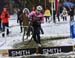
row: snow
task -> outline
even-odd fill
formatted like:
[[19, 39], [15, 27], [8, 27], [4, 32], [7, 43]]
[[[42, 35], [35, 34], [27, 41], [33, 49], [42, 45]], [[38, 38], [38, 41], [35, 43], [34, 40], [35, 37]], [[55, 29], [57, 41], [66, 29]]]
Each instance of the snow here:
[[[16, 21], [17, 17], [16, 14], [12, 15], [9, 21], [9, 24], [10, 26], [13, 26], [8, 29], [10, 30], [10, 35], [4, 38], [1, 36], [1, 34], [0, 34], [0, 50], [3, 50], [3, 49], [12, 49], [13, 47], [12, 46], [13, 46], [13, 44], [18, 43], [22, 41], [22, 35], [23, 33], [20, 33], [20, 27], [19, 24], [17, 23], [17, 20]], [[69, 20], [67, 22], [63, 22], [61, 18], [61, 22], [59, 22], [57, 21], [57, 23], [55, 24], [52, 21], [50, 23], [47, 23], [45, 22], [42, 24], [42, 27], [44, 31], [44, 34], [41, 34], [41, 37], [59, 37], [59, 36], [64, 36], [65, 37], [65, 36], [70, 36], [70, 23], [69, 23]], [[75, 39], [67, 38], [66, 39], [61, 39], [61, 40], [52, 40], [47, 42], [49, 42], [44, 44], [45, 45], [46, 44], [46, 45], [51, 43], [54, 44], [54, 46], [69, 46], [69, 45], [75, 45]], [[62, 55], [63, 56], [63, 55], [69, 55], [70, 56], [70, 54], [73, 56], [74, 56], [74, 53], [73, 52], [70, 52], [70, 53], [64, 53], [64, 54], [63, 53], [60, 53], [60, 54], [54, 54], [54, 55], [57, 55], [59, 57], [58, 55]], [[0, 55], [0, 57], [3, 55]], [[15, 57], [15, 58], [18, 58], [18, 57]], [[66, 58], [68, 58], [67, 56]], [[46, 55], [49, 56], [49, 55]], [[63, 55], [62, 55], [63, 54]], [[73, 54], [73, 55], [72, 54]], [[64, 56], [65, 57], [65, 56]]]
[[[9, 28], [10, 32], [9, 36], [5, 36], [7, 37], [3, 38], [0, 33], [0, 50], [5, 49], [12, 49], [13, 47], [12, 48], [13, 44], [18, 43], [22, 41], [22, 37], [23, 33], [20, 33], [20, 27], [18, 22], [17, 24], [17, 16], [16, 14], [12, 15], [11, 16], [9, 19], [9, 26], [12, 26]], [[56, 21], [58, 22], [56, 24], [51, 21], [50, 23], [46, 22], [42, 23], [42, 27], [44, 31], [44, 34], [41, 34], [41, 37], [56, 37], [65, 36], [63, 37], [68, 36], [70, 36], [70, 27], [69, 18], [68, 16], [68, 21], [64, 21], [64, 23], [61, 18], [61, 22]], [[61, 43], [61, 46], [71, 45], [75, 45], [75, 39], [67, 38], [65, 39], [60, 40], [48, 41], [48, 43], [52, 42], [55, 46], [60, 46]]]
[[[47, 46], [45, 45], [50, 46], [74, 46], [75, 44], [75, 39], [67, 38], [65, 39], [58, 40], [54, 40], [48, 41], [48, 42], [43, 44], [43, 45]], [[51, 45], [46, 45], [48, 44], [53, 44]]]

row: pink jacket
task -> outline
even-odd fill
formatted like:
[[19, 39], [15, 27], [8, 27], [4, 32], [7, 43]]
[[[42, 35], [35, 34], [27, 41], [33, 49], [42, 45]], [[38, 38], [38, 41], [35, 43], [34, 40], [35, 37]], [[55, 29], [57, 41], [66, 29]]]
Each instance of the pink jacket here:
[[40, 17], [43, 18], [39, 21], [43, 21], [44, 19], [44, 17], [42, 13], [41, 12], [37, 13], [35, 12], [37, 11], [31, 11], [28, 16], [29, 18], [33, 18], [32, 17], [34, 14], [36, 17]]

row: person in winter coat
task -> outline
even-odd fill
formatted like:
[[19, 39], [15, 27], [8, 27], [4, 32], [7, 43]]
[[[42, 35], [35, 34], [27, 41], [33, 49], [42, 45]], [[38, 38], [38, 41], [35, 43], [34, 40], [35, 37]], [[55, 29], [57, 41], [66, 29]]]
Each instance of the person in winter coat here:
[[[39, 11], [40, 15], [42, 15], [41, 23], [45, 22], [44, 21], [44, 17], [41, 11], [42, 11], [42, 8], [38, 6], [37, 5], [36, 9], [34, 5], [32, 8], [32, 10], [28, 16], [29, 16], [31, 22], [32, 20], [32, 15]], [[44, 32], [42, 28], [40, 27], [40, 30], [43, 35], [44, 33]], [[38, 9], [38, 11], [35, 10]], [[39, 25], [41, 26], [41, 24]]]
[[17, 14], [18, 19], [17, 17], [17, 23], [19, 23], [20, 27], [20, 31], [21, 29], [20, 34], [22, 31], [22, 25], [21, 27], [22, 23], [21, 25], [22, 21], [21, 19], [22, 9], [19, 8]]
[[[1, 16], [2, 23], [3, 27], [2, 28], [3, 32], [4, 32], [6, 27], [9, 27], [9, 16], [10, 18], [9, 13], [7, 9], [8, 8], [3, 8], [3, 10]], [[7, 31], [6, 33], [8, 36], [9, 32], [9, 28], [7, 28]], [[2, 36], [4, 37], [5, 34], [3, 33]]]
[[66, 8], [64, 6], [61, 14], [63, 18], [63, 21], [67, 21], [68, 12]]
[[[21, 15], [20, 14], [22, 22], [22, 25], [24, 29], [23, 33], [24, 31], [23, 36], [23, 42], [24, 40], [24, 35], [27, 35], [26, 32], [28, 30], [29, 22], [28, 13], [29, 12], [25, 9]], [[23, 30], [23, 29], [22, 28], [22, 30]]]
[[20, 17], [18, 16], [20, 16], [22, 12], [20, 8], [18, 8], [17, 11], [17, 23], [20, 23]]
[[51, 13], [49, 9], [47, 7], [44, 13], [45, 19], [46, 17], [46, 22], [48, 22], [49, 18], [51, 15]]
[[43, 16], [39, 10], [36, 10], [36, 11], [32, 13], [33, 12], [29, 13], [29, 17], [32, 17], [32, 21], [31, 21], [33, 29], [33, 37], [34, 41], [39, 45], [37, 46], [41, 46], [40, 38], [40, 34], [41, 22]]
[[70, 6], [69, 9], [70, 21], [73, 21], [74, 19], [74, 7]]
[[[29, 25], [27, 29], [27, 31], [26, 35], [28, 36], [26, 38], [27, 40], [30, 35], [30, 31], [31, 32], [33, 33], [32, 22], [32, 16], [29, 16], [34, 13], [35, 13], [35, 6], [32, 6], [32, 8], [31, 12], [29, 11], [28, 13]], [[31, 38], [32, 40], [32, 37]]]

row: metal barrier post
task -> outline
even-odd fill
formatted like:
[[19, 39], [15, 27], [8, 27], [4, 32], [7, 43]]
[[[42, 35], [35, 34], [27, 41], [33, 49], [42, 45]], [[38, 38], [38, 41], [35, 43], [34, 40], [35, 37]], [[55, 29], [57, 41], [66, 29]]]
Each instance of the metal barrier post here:
[[5, 43], [7, 47], [7, 36], [6, 38], [7, 34], [6, 35], [7, 31], [7, 27], [5, 27], [5, 32], [4, 30], [5, 36]]
[[23, 30], [22, 42], [23, 41], [24, 43], [24, 26], [22, 26]]
[[5, 27], [5, 38], [7, 34], [7, 27]]

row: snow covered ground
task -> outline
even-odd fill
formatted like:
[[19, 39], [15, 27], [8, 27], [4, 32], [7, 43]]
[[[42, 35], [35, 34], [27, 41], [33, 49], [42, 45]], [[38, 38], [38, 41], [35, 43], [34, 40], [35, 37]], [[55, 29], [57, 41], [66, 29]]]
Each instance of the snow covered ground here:
[[[0, 33], [0, 50], [5, 49], [9, 49], [14, 48], [11, 46], [15, 43], [23, 41], [22, 40], [22, 33], [20, 33], [20, 28], [19, 23], [18, 25], [16, 18], [17, 20], [17, 15], [15, 14], [11, 16], [9, 22], [9, 26], [13, 26], [9, 28], [10, 32], [9, 36], [5, 36], [7, 37], [3, 38]], [[58, 22], [55, 24], [51, 21], [52, 22], [48, 23], [44, 22], [42, 25], [43, 31], [44, 29], [44, 34], [42, 35], [41, 33], [41, 37], [53, 37], [66, 36], [70, 36], [70, 28], [69, 17], [67, 22], [63, 22], [61, 18], [61, 22], [56, 21]], [[72, 39], [70, 38], [65, 40], [64, 39], [62, 40], [54, 41], [52, 42], [56, 44], [56, 45], [60, 45], [61, 42], [61, 45], [71, 45], [75, 44], [74, 40], [75, 42], [75, 39]], [[57, 44], [56, 43], [57, 41]]]
[[[9, 28], [10, 32], [9, 36], [6, 36], [4, 39], [1, 35], [1, 32], [0, 35], [0, 50], [5, 49], [12, 49], [13, 47], [11, 46], [15, 43], [21, 42], [22, 40], [22, 34], [24, 33], [20, 33], [20, 27], [18, 22], [17, 24], [17, 20], [15, 19], [17, 19], [17, 15], [15, 14], [11, 16], [9, 22], [9, 26], [13, 26]], [[43, 31], [44, 29], [44, 34], [41, 34], [41, 37], [56, 37], [65, 36], [63, 37], [68, 36], [70, 36], [70, 27], [69, 18], [68, 16], [68, 21], [64, 22], [63, 22], [61, 18], [61, 22], [56, 21], [58, 22], [55, 24], [51, 21], [52, 22], [48, 23], [44, 22], [42, 25]], [[69, 45], [75, 45], [75, 39], [68, 38], [68, 39], [59, 40], [55, 41], [57, 40], [51, 41], [48, 42], [48, 43], [52, 42], [52, 43], [56, 45], [54, 46], [60, 46], [61, 43], [61, 46], [64, 45], [62, 46], [66, 45], [64, 46]]]
[[[9, 21], [9, 25], [13, 27], [11, 27], [9, 28], [10, 32], [10, 35], [4, 38], [1, 36], [1, 32], [0, 35], [0, 50], [6, 49], [10, 49], [14, 48], [12, 47], [14, 43], [17, 43], [22, 41], [22, 33], [20, 33], [20, 28], [19, 23], [18, 25], [16, 18], [17, 20], [17, 18], [16, 14], [15, 14], [11, 16]], [[68, 36], [70, 36], [70, 27], [69, 18], [68, 16], [68, 21], [67, 22], [63, 22], [61, 18], [61, 22], [56, 21], [58, 22], [55, 24], [51, 21], [52, 22], [48, 23], [44, 22], [42, 25], [43, 31], [44, 29], [44, 34], [42, 35], [41, 33], [41, 37], [56, 37], [65, 36], [63, 37]], [[75, 39], [67, 38], [66, 39], [58, 40], [49, 41], [46, 43], [43, 44], [46, 45], [51, 43], [55, 45], [54, 46], [62, 46], [75, 45]], [[74, 52], [73, 54], [71, 52], [67, 54], [62, 54], [65, 55], [71, 54], [73, 57], [74, 55], [73, 56]], [[60, 55], [59, 53], [58, 55]], [[48, 54], [47, 56], [49, 56]], [[67, 56], [66, 58], [68, 58]], [[62, 45], [60, 45], [60, 44], [61, 44]], [[56, 55], [57, 55], [57, 54], [56, 53]], [[1, 57], [1, 56], [0, 55], [0, 57]]]

